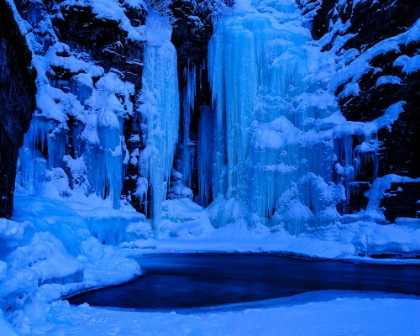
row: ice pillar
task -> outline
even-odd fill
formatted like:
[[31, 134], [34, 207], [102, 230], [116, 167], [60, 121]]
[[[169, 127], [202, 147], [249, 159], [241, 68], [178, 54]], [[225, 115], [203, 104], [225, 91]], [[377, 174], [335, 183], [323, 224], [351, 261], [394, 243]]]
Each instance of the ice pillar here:
[[[167, 18], [157, 15], [151, 11], [146, 21], [147, 35], [147, 41], [144, 52], [144, 69], [142, 77], [143, 87], [140, 96], [140, 112], [142, 117], [144, 142], [145, 146], [140, 155], [139, 171], [140, 177], [138, 184], [137, 196], [140, 197], [149, 213], [147, 215], [153, 219], [153, 228], [158, 232], [162, 209], [162, 202], [165, 200], [174, 157], [175, 146], [178, 138], [179, 116], [179, 100], [177, 70], [177, 60], [175, 48], [170, 41], [171, 30]], [[149, 194], [150, 204], [146, 204]]]
[[[306, 78], [309, 73], [308, 56], [303, 46], [310, 38], [309, 31], [302, 26], [297, 8], [293, 1], [285, 1], [273, 3], [272, 13], [276, 11], [283, 21], [282, 25], [265, 13], [252, 12], [252, 6], [242, 12], [239, 4], [234, 15], [222, 19], [216, 24], [215, 33], [210, 40], [208, 57], [210, 82], [215, 113], [214, 124], [212, 196], [221, 204], [212, 206], [220, 209], [235, 202], [252, 227], [257, 224], [274, 225], [281, 222], [292, 234], [299, 234], [307, 223], [317, 222], [317, 218], [332, 202], [318, 202], [315, 196], [309, 199], [305, 197], [307, 186], [317, 184], [305, 180], [318, 181], [318, 177], [326, 184], [316, 183], [327, 189], [331, 180], [333, 153], [333, 142], [308, 140], [307, 132], [318, 132], [314, 128], [315, 120], [329, 115], [319, 109], [319, 98], [314, 92], [321, 88], [309, 84]], [[286, 225], [285, 221], [292, 217], [291, 208], [298, 209], [303, 216], [296, 225]], [[289, 203], [289, 207], [281, 206], [282, 201]], [[225, 224], [213, 223], [217, 227]], [[200, 188], [206, 188], [204, 183]]]

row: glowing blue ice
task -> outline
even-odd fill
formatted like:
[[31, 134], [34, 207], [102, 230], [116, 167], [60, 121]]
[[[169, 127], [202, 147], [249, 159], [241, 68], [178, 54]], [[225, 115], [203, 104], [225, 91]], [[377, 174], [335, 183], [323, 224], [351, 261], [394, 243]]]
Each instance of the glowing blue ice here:
[[[166, 197], [174, 156], [175, 146], [178, 139], [179, 111], [179, 100], [177, 70], [177, 60], [176, 51], [170, 40], [170, 27], [167, 19], [151, 12], [147, 19], [148, 38], [144, 53], [144, 69], [142, 77], [143, 86], [140, 98], [141, 104], [140, 111], [142, 115], [145, 146], [140, 155], [139, 168], [141, 187], [137, 189], [136, 195], [140, 197], [147, 211], [147, 202], [150, 202], [150, 215], [154, 222], [154, 229], [158, 229], [161, 218], [162, 204]], [[147, 188], [143, 187], [147, 178], [150, 194], [150, 201], [147, 196]]]
[[[308, 226], [329, 224], [325, 218], [336, 219], [335, 202], [337, 195], [329, 197], [327, 202], [316, 195], [308, 197], [306, 191], [312, 192], [316, 185], [324, 191], [335, 187], [332, 183], [333, 141], [305, 141], [316, 128], [316, 119], [328, 117], [332, 110], [322, 108], [318, 102], [311, 105], [312, 93], [321, 88], [310, 84], [305, 77], [309, 74], [308, 55], [303, 45], [310, 39], [310, 35], [298, 20], [292, 21], [297, 8], [291, 1], [281, 1], [272, 7], [276, 9], [284, 24], [273, 21], [273, 16], [258, 13], [240, 12], [238, 7], [236, 15], [222, 19], [216, 24], [215, 33], [210, 42], [208, 58], [215, 118], [212, 178], [212, 195], [218, 205], [212, 205], [212, 209], [225, 212], [231, 198], [240, 206], [250, 225], [260, 224], [273, 225], [282, 222], [291, 233], [298, 234]], [[211, 148], [202, 134], [198, 146], [198, 164], [204, 166], [205, 159], [201, 147]], [[206, 174], [201, 174], [200, 191], [201, 202], [205, 201], [209, 193], [206, 189], [208, 183]], [[223, 226], [218, 215], [212, 218], [215, 226]], [[300, 181], [308, 178], [314, 182], [310, 186]], [[299, 224], [293, 225], [289, 219], [294, 217]], [[281, 202], [289, 203], [289, 207], [283, 208]], [[202, 120], [211, 118], [203, 113]]]

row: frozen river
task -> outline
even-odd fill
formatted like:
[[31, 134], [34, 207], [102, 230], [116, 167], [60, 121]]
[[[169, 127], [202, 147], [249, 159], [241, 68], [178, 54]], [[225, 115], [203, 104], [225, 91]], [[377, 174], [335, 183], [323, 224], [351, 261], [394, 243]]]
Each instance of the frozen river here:
[[290, 296], [311, 291], [326, 290], [343, 290], [374, 291], [420, 295], [420, 265], [394, 265], [360, 264], [331, 260], [309, 260], [268, 255], [198, 254], [189, 254], [185, 255], [157, 255], [137, 258], [146, 275], [133, 282], [124, 285], [83, 294], [68, 300], [75, 305], [86, 302], [93, 306], [102, 306], [128, 308], [159, 309], [185, 308], [254, 301]]

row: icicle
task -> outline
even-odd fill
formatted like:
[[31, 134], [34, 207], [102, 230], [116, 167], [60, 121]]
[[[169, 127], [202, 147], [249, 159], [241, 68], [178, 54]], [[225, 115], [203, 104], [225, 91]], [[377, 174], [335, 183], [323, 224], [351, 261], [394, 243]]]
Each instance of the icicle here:
[[123, 155], [122, 150], [123, 144], [120, 136], [122, 132], [123, 126], [122, 127], [123, 120], [118, 118], [112, 111], [102, 110], [98, 117], [98, 134], [100, 145], [100, 157], [97, 163], [101, 169], [100, 179], [97, 192], [99, 191], [101, 197], [104, 199], [110, 195], [114, 209], [118, 209], [120, 205], [120, 199], [122, 187], [123, 172], [122, 169], [122, 159]]
[[215, 154], [214, 160], [215, 164], [213, 175], [213, 196], [217, 197], [218, 193], [223, 194], [228, 198], [244, 193], [245, 174], [246, 170], [245, 162], [248, 154], [253, 110], [256, 100], [258, 77], [255, 56], [254, 36], [233, 18], [220, 21], [216, 28], [216, 35], [212, 37], [209, 47], [209, 73], [216, 113]]
[[190, 132], [191, 114], [194, 110], [194, 105], [196, 90], [196, 69], [194, 65], [190, 70], [189, 66], [184, 69], [184, 76], [186, 81], [186, 85], [183, 90], [182, 95], [182, 103], [183, 119], [182, 123], [183, 127], [183, 136], [182, 143], [180, 147], [180, 158], [178, 168], [181, 172], [183, 176], [183, 184], [189, 188], [192, 187], [191, 179], [192, 171], [194, 168], [194, 160], [196, 143], [191, 141], [190, 136]]
[[86, 74], [80, 74], [71, 78], [70, 85], [70, 89], [72, 94], [76, 96], [79, 101], [82, 105], [85, 105], [85, 102], [91, 97], [93, 90], [93, 82], [91, 76], [90, 76]]
[[[34, 117], [31, 122], [30, 128], [24, 137], [24, 143], [19, 153], [20, 169], [21, 169], [20, 182], [23, 187], [27, 189], [29, 193], [35, 192], [45, 180], [45, 169], [51, 169], [56, 167], [60, 167], [64, 168], [64, 163], [63, 158], [66, 154], [68, 138], [68, 135], [66, 134], [67, 126], [59, 123], [55, 120], [42, 118], [38, 117]], [[39, 167], [40, 161], [44, 167], [44, 171]]]
[[207, 206], [212, 197], [211, 192], [212, 173], [214, 164], [212, 155], [213, 151], [214, 131], [214, 112], [209, 106], [202, 106], [200, 110], [200, 116], [198, 128], [197, 153], [197, 166], [198, 172], [199, 194], [197, 197], [197, 203], [203, 206]]

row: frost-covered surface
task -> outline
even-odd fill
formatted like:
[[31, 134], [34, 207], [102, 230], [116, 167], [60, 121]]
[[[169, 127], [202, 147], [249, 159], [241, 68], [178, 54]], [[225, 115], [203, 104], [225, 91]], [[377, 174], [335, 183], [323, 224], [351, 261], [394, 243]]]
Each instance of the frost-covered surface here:
[[[367, 50], [347, 66], [337, 71], [329, 85], [332, 90], [336, 90], [338, 86], [344, 84], [347, 86], [353, 85], [360, 79], [362, 75], [368, 73], [371, 68], [370, 61], [376, 56], [395, 50], [399, 50], [399, 45], [403, 44], [407, 45], [412, 42], [419, 40], [420, 30], [420, 19], [406, 32], [384, 40]], [[407, 56], [401, 56], [395, 61], [394, 66], [398, 66], [403, 67], [403, 72], [410, 73], [420, 69], [419, 61], [420, 59], [418, 56], [411, 58]], [[332, 32], [324, 36], [325, 42], [321, 41], [324, 43], [330, 42], [333, 36]]]
[[[415, 297], [331, 291], [297, 295], [291, 298], [263, 301], [248, 305], [233, 305], [219, 309], [185, 312], [145, 312], [99, 309], [84, 304], [76, 307], [71, 307], [65, 302], [57, 302], [46, 312], [49, 323], [41, 322], [33, 329], [37, 334], [58, 335], [161, 335], [220, 335], [312, 335], [417, 335], [419, 330], [418, 312], [420, 308], [420, 301]], [[0, 315], [0, 327], [4, 323]], [[12, 332], [5, 335], [16, 335]]]
[[[222, 252], [235, 252], [246, 253], [273, 252], [317, 258], [337, 258], [354, 260], [355, 256], [366, 262], [377, 262], [369, 256], [392, 255], [390, 256], [410, 258], [420, 254], [420, 222], [415, 219], [399, 219], [395, 225], [381, 225], [371, 221], [354, 221], [348, 224], [335, 224], [300, 234], [297, 238], [283, 229], [270, 229], [262, 225], [250, 229], [244, 219], [221, 228], [215, 229], [209, 225], [209, 219], [202, 210], [202, 214], [186, 200], [184, 204], [177, 204], [177, 211], [173, 207], [175, 203], [166, 204], [170, 211], [164, 225], [166, 234], [160, 239], [144, 239], [123, 243], [122, 246], [128, 248], [120, 251], [124, 256], [134, 256], [140, 254], [167, 253]], [[177, 213], [179, 217], [169, 218], [171, 213]]]
[[[208, 64], [213, 105], [201, 108], [197, 141], [190, 140], [190, 121], [198, 82], [198, 69], [184, 69], [186, 85], [182, 93], [184, 136], [178, 140], [180, 117], [176, 51], [171, 41], [171, 20], [150, 9], [144, 26], [132, 27], [123, 6], [128, 5], [139, 10], [145, 6], [141, 1], [118, 2], [109, 0], [85, 2], [63, 1], [54, 15], [38, 17], [35, 8], [29, 21], [19, 20], [34, 54], [34, 63], [38, 71], [37, 109], [21, 150], [17, 182], [18, 193], [67, 200], [79, 198], [89, 204], [96, 195], [105, 200], [105, 208], [112, 204], [108, 219], [103, 214], [103, 205], [86, 206], [92, 213], [88, 227], [101, 242], [119, 244], [127, 240], [124, 231], [131, 223], [118, 219], [119, 209], [130, 208], [127, 203], [138, 200], [137, 210], [141, 210], [149, 220], [137, 215], [140, 236], [150, 236], [146, 226], [150, 225], [155, 237], [180, 236], [166, 224], [160, 227], [167, 210], [175, 204], [164, 200], [186, 198], [208, 206], [206, 213], [215, 229], [244, 220], [257, 232], [262, 224], [274, 231], [285, 230], [294, 235], [360, 219], [386, 222], [379, 207], [384, 188], [376, 188], [376, 181], [367, 195], [370, 199], [368, 210], [350, 217], [340, 216], [337, 208], [346, 213], [353, 183], [367, 164], [377, 165], [381, 144], [377, 137], [378, 130], [390, 128], [404, 111], [405, 101], [401, 100], [387, 107], [381, 116], [367, 123], [347, 121], [340, 112], [334, 92], [339, 85], [344, 87], [338, 99], [359, 95], [358, 79], [372, 67], [368, 63], [376, 56], [419, 38], [418, 22], [404, 33], [388, 39], [362, 52], [352, 48], [337, 57], [341, 39], [335, 33], [343, 33], [343, 39], [351, 37], [338, 21], [320, 42], [311, 40], [308, 17], [304, 18], [293, 0], [278, 2], [240, 0], [226, 15], [214, 20], [214, 34], [209, 44]], [[60, 42], [51, 25], [67, 10], [79, 7], [90, 11], [99, 19], [115, 23], [128, 39], [144, 43], [142, 89], [127, 80], [119, 70], [111, 69], [107, 72], [87, 53]], [[400, 56], [393, 64], [409, 74], [418, 70], [418, 57]], [[191, 192], [191, 170], [194, 165], [194, 145], [197, 153], [198, 196]], [[139, 130], [127, 140], [124, 132], [126, 120], [140, 120]], [[399, 76], [381, 76], [375, 85], [400, 85]], [[180, 178], [172, 167], [177, 143], [184, 149], [177, 160], [183, 172]], [[120, 198], [124, 182], [134, 180], [135, 189]], [[133, 141], [139, 145], [130, 153], [125, 141]], [[331, 41], [334, 48], [325, 53], [320, 51]], [[126, 172], [128, 164], [135, 167], [135, 174]], [[101, 233], [101, 221], [109, 223]], [[355, 136], [361, 141], [357, 147], [353, 144]], [[46, 31], [51, 39], [41, 41]], [[131, 232], [139, 231], [131, 224]], [[121, 41], [114, 48], [121, 48]]]
[[19, 328], [25, 319], [31, 320], [25, 328], [29, 328], [30, 324], [40, 318], [44, 318], [42, 311], [52, 302], [64, 296], [94, 288], [121, 283], [130, 280], [141, 273], [139, 265], [132, 260], [124, 258], [117, 254], [114, 247], [102, 245], [96, 238], [92, 237], [88, 229], [86, 218], [78, 215], [76, 211], [56, 200], [39, 199], [21, 196], [15, 198], [16, 206], [13, 220], [0, 219], [0, 243], [2, 247], [0, 267], [0, 307], [12, 324]]
[[[94, 14], [100, 19], [109, 19], [117, 21], [122, 29], [128, 33], [128, 38], [134, 40], [144, 41], [144, 36], [145, 30], [144, 26], [134, 27], [130, 24], [130, 21], [126, 14], [124, 9], [121, 5], [122, 2], [111, 0], [67, 0], [60, 3], [58, 8], [75, 6], [86, 7], [91, 7]], [[129, 0], [124, 2], [134, 9], [141, 10], [146, 7], [144, 0]]]
[[[80, 46], [74, 48], [60, 41], [53, 27], [53, 20], [63, 20], [63, 13], [69, 10], [92, 12], [92, 17], [103, 22], [114, 22], [121, 35], [126, 35], [125, 39], [131, 43], [142, 43], [146, 40], [145, 27], [141, 25], [137, 27], [131, 25], [122, 2], [111, 1], [65, 1], [55, 4], [51, 14], [47, 13], [47, 7], [34, 1], [25, 9], [26, 21], [21, 19], [15, 7], [14, 2], [10, 1], [33, 54], [33, 62], [37, 71], [37, 107], [20, 151], [17, 184], [24, 189], [26, 193], [41, 196], [53, 192], [64, 198], [81, 191], [86, 195], [92, 194], [111, 199], [113, 208], [119, 208], [123, 181], [123, 165], [127, 156], [125, 142], [122, 133], [126, 118], [133, 114], [134, 84], [122, 79], [122, 73], [112, 68], [108, 73]], [[123, 4], [140, 11], [145, 5], [141, 0]], [[53, 179], [59, 187], [55, 192], [44, 186]], [[117, 40], [115, 48], [122, 48], [122, 43]]]

